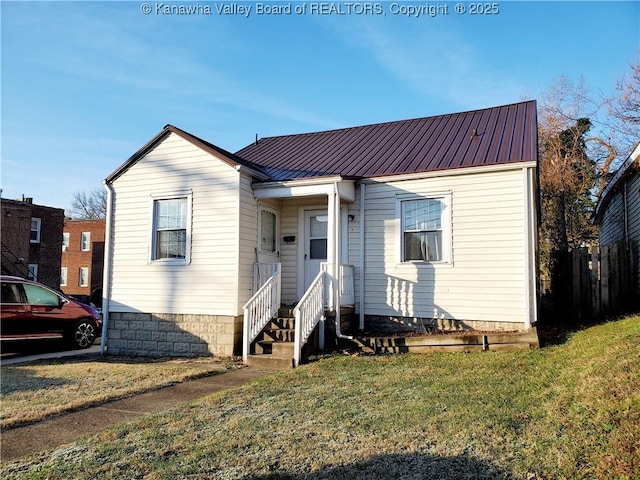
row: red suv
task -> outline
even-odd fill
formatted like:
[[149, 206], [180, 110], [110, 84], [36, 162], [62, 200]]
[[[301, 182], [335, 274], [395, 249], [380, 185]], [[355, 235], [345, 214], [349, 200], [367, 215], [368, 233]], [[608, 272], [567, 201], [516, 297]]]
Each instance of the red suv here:
[[74, 301], [60, 293], [36, 282], [17, 277], [1, 276], [1, 298], [0, 339], [3, 343], [8, 341], [63, 338], [76, 348], [88, 348], [93, 344], [102, 327], [102, 320], [98, 310], [90, 306]]

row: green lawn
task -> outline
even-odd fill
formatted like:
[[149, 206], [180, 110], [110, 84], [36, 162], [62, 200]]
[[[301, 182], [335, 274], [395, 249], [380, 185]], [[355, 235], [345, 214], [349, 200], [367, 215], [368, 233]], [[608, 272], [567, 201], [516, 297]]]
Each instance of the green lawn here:
[[566, 343], [534, 351], [382, 356], [331, 356], [300, 368], [257, 380], [236, 391], [218, 393], [191, 405], [106, 431], [84, 441], [13, 464], [2, 465], [1, 478], [64, 479], [116, 478], [121, 479], [446, 479], [640, 479], [640, 316], [633, 316], [573, 334]]

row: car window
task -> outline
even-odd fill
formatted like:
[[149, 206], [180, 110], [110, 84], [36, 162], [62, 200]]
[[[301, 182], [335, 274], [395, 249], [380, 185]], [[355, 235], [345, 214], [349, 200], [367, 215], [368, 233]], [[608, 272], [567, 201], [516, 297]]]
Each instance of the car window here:
[[22, 303], [18, 284], [13, 283], [3, 282], [1, 286], [1, 302], [4, 304], [15, 304]]
[[23, 285], [26, 295], [28, 304], [33, 305], [58, 306], [59, 302], [59, 297], [54, 293], [48, 290], [35, 285], [27, 284]]

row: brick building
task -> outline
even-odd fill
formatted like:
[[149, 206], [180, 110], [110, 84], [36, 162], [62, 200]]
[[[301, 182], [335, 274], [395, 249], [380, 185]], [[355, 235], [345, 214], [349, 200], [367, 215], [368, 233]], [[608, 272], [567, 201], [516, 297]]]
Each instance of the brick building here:
[[61, 287], [64, 292], [84, 302], [90, 301], [100, 307], [104, 256], [105, 226], [105, 219], [91, 220], [83, 220], [65, 219], [62, 237], [62, 257], [60, 274], [61, 280]]
[[13, 200], [1, 198], [0, 203], [0, 225], [2, 240], [2, 273], [33, 279], [56, 289], [60, 288], [60, 278], [62, 235], [64, 219], [64, 210], [57, 208], [34, 204], [32, 198], [25, 198], [21, 200]]

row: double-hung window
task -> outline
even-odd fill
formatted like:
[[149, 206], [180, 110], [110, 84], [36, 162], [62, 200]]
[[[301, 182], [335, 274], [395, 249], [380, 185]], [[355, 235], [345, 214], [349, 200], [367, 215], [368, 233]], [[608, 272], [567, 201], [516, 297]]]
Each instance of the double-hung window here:
[[153, 227], [151, 243], [151, 261], [158, 261], [168, 263], [184, 264], [189, 262], [190, 252], [190, 239], [191, 193], [182, 196], [156, 197], [153, 201]]
[[427, 197], [412, 197], [400, 200], [401, 232], [401, 262], [421, 263], [451, 263], [450, 246], [450, 194], [441, 196]]
[[80, 267], [79, 270], [79, 276], [78, 285], [81, 287], [85, 287], [89, 286], [89, 268], [87, 267]]
[[91, 233], [89, 232], [82, 232], [81, 235], [81, 251], [90, 251], [91, 244], [91, 240], [90, 239]]
[[277, 250], [277, 216], [275, 211], [262, 208], [260, 211], [260, 253], [276, 254]]
[[28, 270], [27, 279], [33, 281], [38, 281], [38, 264], [29, 264], [28, 266]]
[[63, 234], [62, 247], [62, 251], [66, 252], [69, 250], [70, 242], [70, 233], [68, 232], [64, 232]]
[[40, 243], [41, 227], [41, 218], [31, 218], [30, 239], [30, 243], [36, 243], [34, 244]]

